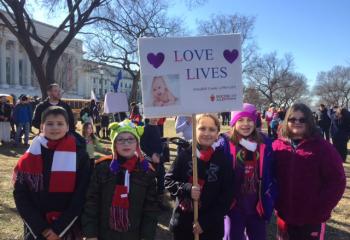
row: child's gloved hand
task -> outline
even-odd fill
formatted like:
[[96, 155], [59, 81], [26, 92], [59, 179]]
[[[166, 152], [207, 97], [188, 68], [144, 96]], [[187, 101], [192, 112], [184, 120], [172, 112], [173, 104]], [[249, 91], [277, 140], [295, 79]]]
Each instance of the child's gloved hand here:
[[193, 185], [191, 191], [191, 196], [193, 200], [197, 200], [197, 202], [200, 198], [200, 186], [198, 183], [197, 185]]
[[193, 233], [196, 234], [202, 234], [203, 232], [203, 231], [200, 225], [198, 224], [200, 223], [197, 223], [193, 224]]

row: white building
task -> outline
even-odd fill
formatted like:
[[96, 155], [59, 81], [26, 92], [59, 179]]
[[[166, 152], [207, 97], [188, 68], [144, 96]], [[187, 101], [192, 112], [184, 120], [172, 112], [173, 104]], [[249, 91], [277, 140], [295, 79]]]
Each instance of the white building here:
[[[112, 84], [116, 79], [117, 74], [119, 73], [120, 69], [114, 66], [101, 64], [83, 59], [83, 42], [75, 37], [71, 42], [60, 59], [56, 67], [55, 78], [57, 83], [61, 86], [64, 91], [63, 97], [68, 98], [90, 98], [92, 89], [97, 97], [103, 99], [105, 93], [113, 90]], [[0, 93], [13, 94], [17, 97], [22, 94], [26, 94], [32, 96], [41, 96], [40, 88], [28, 57], [24, 49], [19, 43], [13, 34], [7, 29], [2, 26], [0, 28]], [[122, 70], [122, 78], [119, 83], [118, 91], [125, 92], [129, 95], [131, 90], [132, 80], [130, 76], [126, 71]], [[44, 38], [48, 38], [55, 30], [55, 27], [46, 24], [38, 21], [34, 21], [39, 35]], [[62, 40], [66, 32], [62, 32], [57, 38], [53, 45]], [[138, 92], [138, 102], [142, 96]], [[39, 45], [35, 47], [39, 51], [41, 47]]]
[[[103, 64], [103, 65], [99, 64], [99, 63], [87, 60], [83, 60], [83, 70], [82, 74], [86, 76], [84, 77], [85, 81], [82, 81], [85, 85], [81, 87], [82, 91], [88, 95], [84, 98], [90, 98], [91, 89], [92, 89], [98, 98], [103, 98], [106, 93], [115, 91], [112, 84], [117, 80], [117, 75], [121, 70], [121, 78], [119, 81], [118, 92], [125, 92], [129, 98], [132, 86], [132, 78], [129, 73], [117, 67], [110, 65]], [[137, 102], [141, 101], [141, 95], [138, 91], [137, 98]]]

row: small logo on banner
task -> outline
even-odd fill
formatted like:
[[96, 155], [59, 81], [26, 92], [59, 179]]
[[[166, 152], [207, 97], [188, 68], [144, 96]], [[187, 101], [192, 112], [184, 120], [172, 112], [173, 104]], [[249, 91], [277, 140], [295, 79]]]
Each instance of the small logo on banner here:
[[212, 102], [215, 101], [215, 96], [212, 94], [210, 97], [210, 99]]

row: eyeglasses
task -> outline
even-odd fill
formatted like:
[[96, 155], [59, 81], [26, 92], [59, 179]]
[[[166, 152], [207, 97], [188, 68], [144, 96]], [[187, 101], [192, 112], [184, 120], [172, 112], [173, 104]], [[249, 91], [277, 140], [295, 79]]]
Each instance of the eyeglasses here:
[[123, 139], [125, 138], [118, 138], [120, 139], [116, 139], [116, 143], [120, 145], [131, 144], [132, 144], [136, 143], [136, 139], [134, 138], [129, 138]]
[[293, 123], [299, 122], [300, 123], [306, 123], [306, 119], [304, 118], [298, 118], [300, 119], [296, 118], [290, 118], [289, 117], [288, 122]]

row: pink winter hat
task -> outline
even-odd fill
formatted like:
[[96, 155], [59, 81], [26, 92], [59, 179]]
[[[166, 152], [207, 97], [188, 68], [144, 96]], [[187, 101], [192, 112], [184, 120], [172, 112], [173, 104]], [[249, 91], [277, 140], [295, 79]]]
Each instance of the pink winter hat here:
[[231, 118], [230, 125], [231, 127], [235, 125], [239, 118], [244, 117], [248, 117], [254, 121], [255, 123], [257, 119], [256, 111], [256, 107], [253, 105], [248, 103], [244, 103], [243, 106], [243, 110], [241, 111], [232, 111], [231, 114]]

